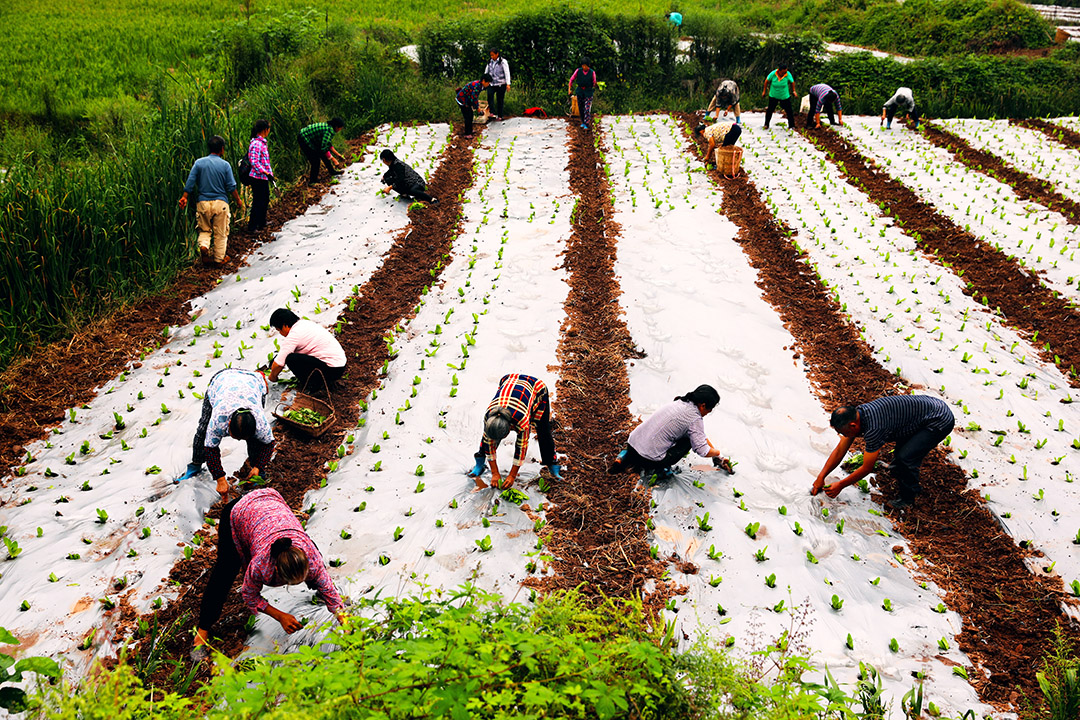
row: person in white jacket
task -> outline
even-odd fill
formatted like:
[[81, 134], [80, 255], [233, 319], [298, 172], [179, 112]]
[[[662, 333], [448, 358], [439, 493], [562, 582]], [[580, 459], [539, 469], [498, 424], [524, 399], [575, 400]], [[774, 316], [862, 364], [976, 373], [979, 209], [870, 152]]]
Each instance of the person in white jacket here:
[[492, 80], [487, 89], [487, 95], [489, 110], [494, 116], [494, 120], [503, 120], [504, 100], [505, 93], [511, 84], [511, 76], [508, 62], [500, 53], [498, 49], [489, 50], [490, 60], [485, 69], [485, 73], [491, 76]]

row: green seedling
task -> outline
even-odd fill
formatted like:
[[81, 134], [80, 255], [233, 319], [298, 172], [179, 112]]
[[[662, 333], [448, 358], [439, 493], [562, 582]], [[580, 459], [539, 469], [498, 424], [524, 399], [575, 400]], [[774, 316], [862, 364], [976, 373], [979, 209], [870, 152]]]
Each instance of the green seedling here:
[[696, 516], [696, 520], [699, 528], [701, 531], [706, 532], [712, 530], [712, 526], [709, 523], [709, 513], [707, 512], [702, 516]]
[[755, 561], [759, 562], [763, 562], [768, 560], [766, 553], [768, 545], [754, 552]]
[[819, 561], [814, 555], [811, 551], [807, 550], [806, 553], [806, 559], [812, 564], [818, 564]]
[[399, 541], [403, 535], [404, 531], [403, 527], [397, 526], [394, 531], [393, 536], [395, 542]]
[[474, 541], [479, 548], [481, 552], [486, 552], [492, 549], [492, 543], [490, 535], [486, 535], [483, 539]]
[[891, 638], [889, 645], [889, 650], [895, 653], [899, 652], [899, 646], [898, 642], [895, 638]]
[[340, 530], [340, 536], [343, 540], [347, 540], [351, 538], [352, 534], [345, 529]]
[[765, 577], [765, 583], [768, 587], [772, 588], [776, 588], [776, 577], [775, 572]]
[[946, 638], [942, 636], [938, 641], [937, 645], [941, 651], [948, 651], [950, 646]]
[[849, 650], [854, 651], [854, 642], [852, 637], [849, 632], [846, 639], [845, 645]]
[[100, 524], [105, 524], [108, 519], [108, 514], [105, 510], [101, 509], [96, 509], [96, 513], [98, 517], [96, 522]]
[[[722, 551], [717, 550], [714, 545], [710, 545], [710, 546], [707, 552], [707, 555], [709, 559], [717, 561], [721, 559], [723, 554]], [[1080, 536], [1080, 532], [1078, 532], [1078, 536]]]
[[838, 611], [842, 609], [844, 602], [837, 594], [833, 594], [831, 600], [831, 606], [833, 610]]
[[711, 587], [717, 587], [722, 581], [722, 576], [710, 576], [709, 583]]
[[803, 533], [803, 529], [800, 524], [796, 521], [794, 524], [793, 532], [800, 537]]
[[744, 529], [745, 534], [752, 539], [756, 539], [760, 526], [760, 522], [752, 522], [747, 525]]

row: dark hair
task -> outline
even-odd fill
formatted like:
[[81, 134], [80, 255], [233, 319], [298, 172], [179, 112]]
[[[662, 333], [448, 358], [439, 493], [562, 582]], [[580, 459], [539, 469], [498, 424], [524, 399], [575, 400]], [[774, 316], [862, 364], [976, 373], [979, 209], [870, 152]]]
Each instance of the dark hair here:
[[694, 129], [695, 134], [696, 133], [701, 133], [705, 130], [707, 126], [703, 123], [699, 123]]
[[338, 117], [334, 117], [329, 121], [329, 125], [335, 130], [345, 128], [345, 122], [342, 118]]
[[293, 546], [291, 538], [286, 537], [277, 539], [271, 546], [270, 553], [275, 562], [276, 575], [279, 580], [290, 585], [298, 584], [306, 579], [309, 566], [309, 561], [307, 555], [302, 548]]
[[219, 135], [212, 135], [208, 141], [207, 146], [210, 153], [215, 154], [220, 154], [224, 151], [225, 145], [225, 141], [223, 137]]
[[491, 47], [493, 48], [489, 48], [489, 53], [494, 53], [501, 56], [501, 53], [499, 49], [495, 47]]
[[393, 162], [397, 160], [397, 159], [393, 152], [388, 149], [384, 149], [380, 154], [380, 159], [385, 162]]
[[488, 438], [496, 443], [501, 442], [510, 432], [512, 418], [508, 410], [504, 408], [497, 408], [486, 413], [484, 421], [484, 433]]
[[785, 70], [789, 69], [787, 64], [781, 62], [778, 66], [778, 70]]
[[271, 126], [269, 121], [265, 119], [259, 119], [254, 124], [251, 137], [253, 138], [259, 135], [263, 132], [269, 129]]
[[842, 406], [834, 410], [831, 415], [830, 422], [831, 427], [835, 430], [840, 431], [857, 420], [857, 409], [853, 406]]
[[269, 324], [279, 331], [285, 326], [293, 326], [300, 319], [295, 313], [288, 309], [284, 308], [279, 308], [272, 313]]
[[580, 65], [583, 66], [590, 66], [590, 68], [592, 64], [590, 58], [586, 56], [581, 59]]
[[481, 80], [490, 83], [492, 82], [492, 76], [488, 73], [484, 72], [482, 76]]
[[242, 408], [234, 412], [230, 418], [228, 427], [230, 435], [237, 439], [245, 440], [253, 438], [256, 432], [256, 424], [254, 416], [250, 410]]
[[676, 400], [688, 402], [696, 406], [703, 403], [709, 410], [713, 409], [718, 403], [720, 399], [718, 392], [712, 386], [703, 384], [693, 390], [685, 395], [674, 398]]

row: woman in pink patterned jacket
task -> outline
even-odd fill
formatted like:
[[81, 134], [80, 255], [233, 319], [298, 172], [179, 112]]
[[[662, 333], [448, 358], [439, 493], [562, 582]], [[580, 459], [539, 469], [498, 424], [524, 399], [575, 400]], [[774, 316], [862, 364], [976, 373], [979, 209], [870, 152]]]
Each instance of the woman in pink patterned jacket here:
[[331, 579], [318, 550], [280, 494], [276, 490], [265, 488], [256, 490], [224, 506], [218, 525], [218, 550], [217, 559], [203, 595], [197, 633], [194, 643], [196, 649], [207, 642], [210, 629], [220, 616], [229, 590], [241, 568], [245, 572], [240, 594], [252, 614], [263, 612], [277, 620], [289, 635], [302, 627], [295, 617], [272, 606], [261, 595], [262, 586], [296, 585], [302, 582], [313, 588], [341, 623], [344, 618], [344, 604]]

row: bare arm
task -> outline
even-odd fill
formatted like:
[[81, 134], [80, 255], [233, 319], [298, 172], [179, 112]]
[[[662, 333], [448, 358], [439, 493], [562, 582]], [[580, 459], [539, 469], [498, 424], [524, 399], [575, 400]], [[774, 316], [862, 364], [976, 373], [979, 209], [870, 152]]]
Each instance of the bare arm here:
[[854, 437], [842, 437], [828, 458], [823, 468], [819, 473], [813, 485], [811, 492], [812, 495], [817, 495], [823, 487], [825, 478], [841, 463], [853, 443]]
[[838, 495], [840, 491], [849, 486], [857, 483], [862, 479], [873, 472], [880, 451], [876, 451], [872, 453], [864, 453], [863, 460], [863, 464], [854, 472], [847, 476], [844, 480], [828, 485], [825, 489], [826, 494], [833, 499]]

